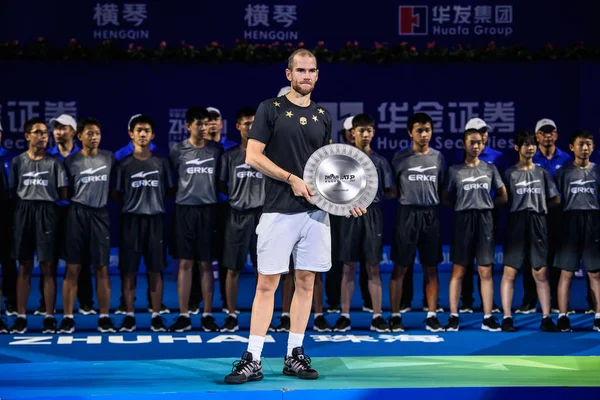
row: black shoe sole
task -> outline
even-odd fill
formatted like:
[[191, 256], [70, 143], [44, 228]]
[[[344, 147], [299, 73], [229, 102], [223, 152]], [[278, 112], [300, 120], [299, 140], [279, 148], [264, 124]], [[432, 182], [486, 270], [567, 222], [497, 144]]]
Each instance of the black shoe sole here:
[[318, 372], [316, 375], [306, 376], [301, 376], [294, 372], [285, 368], [283, 370], [283, 374], [287, 376], [292, 376], [300, 378], [298, 379], [311, 380], [315, 380], [319, 378]]
[[226, 376], [224, 380], [226, 384], [242, 384], [248, 382], [261, 381], [264, 377], [265, 376], [261, 373], [252, 376], [245, 380], [239, 381], [228, 381]]

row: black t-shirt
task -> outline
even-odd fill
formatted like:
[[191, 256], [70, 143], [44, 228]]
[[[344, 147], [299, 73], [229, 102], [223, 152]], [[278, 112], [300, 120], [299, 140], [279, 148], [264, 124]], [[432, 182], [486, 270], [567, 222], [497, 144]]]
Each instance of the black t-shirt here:
[[[286, 96], [264, 101], [259, 105], [249, 137], [266, 144], [265, 155], [278, 166], [290, 173], [302, 178], [305, 165], [312, 154], [318, 149], [330, 143], [332, 124], [329, 112], [313, 101], [308, 107], [300, 107], [289, 101]], [[294, 213], [305, 212], [317, 208], [302, 197], [295, 196], [289, 184], [265, 176], [265, 204], [262, 212]]]

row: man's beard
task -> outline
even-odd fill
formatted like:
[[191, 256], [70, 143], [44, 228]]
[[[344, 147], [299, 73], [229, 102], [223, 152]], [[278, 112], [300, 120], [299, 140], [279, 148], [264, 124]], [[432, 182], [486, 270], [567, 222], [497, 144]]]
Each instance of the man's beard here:
[[311, 93], [314, 88], [314, 85], [310, 87], [311, 88], [307, 90], [303, 88], [300, 84], [296, 83], [292, 85], [292, 86], [295, 91], [304, 96], [305, 96]]

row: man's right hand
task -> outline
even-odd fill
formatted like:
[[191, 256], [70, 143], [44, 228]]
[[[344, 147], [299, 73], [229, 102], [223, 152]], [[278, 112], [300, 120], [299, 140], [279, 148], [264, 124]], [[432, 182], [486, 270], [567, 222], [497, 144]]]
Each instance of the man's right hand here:
[[292, 174], [289, 179], [288, 183], [291, 187], [295, 196], [304, 197], [309, 203], [313, 204], [311, 197], [314, 194], [308, 185], [300, 178]]

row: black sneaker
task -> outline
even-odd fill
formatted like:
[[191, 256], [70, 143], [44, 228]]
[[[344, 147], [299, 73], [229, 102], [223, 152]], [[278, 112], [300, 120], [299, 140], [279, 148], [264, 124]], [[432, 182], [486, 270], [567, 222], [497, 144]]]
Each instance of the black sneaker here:
[[464, 303], [464, 301], [462, 305], [459, 309], [459, 313], [473, 313], [473, 305], [469, 303]]
[[301, 379], [316, 379], [319, 377], [318, 372], [311, 367], [311, 360], [309, 356], [304, 355], [304, 351], [303, 347], [295, 347], [292, 352], [292, 356], [286, 356], [284, 359], [284, 363], [283, 374], [289, 376], [295, 376]]
[[[160, 310], [159, 313], [162, 314], [170, 314], [170, 310], [165, 306], [167, 305], [161, 304]], [[149, 304], [148, 307], [148, 312], [150, 313], [154, 312], [153, 311], [151, 304]]]
[[445, 331], [443, 327], [436, 316], [433, 316], [426, 319], [426, 330], [433, 332], [440, 332]]
[[188, 306], [189, 314], [195, 315], [199, 314], [200, 310], [200, 308], [199, 304], [191, 304]]
[[117, 309], [116, 309], [114, 313], [118, 315], [122, 314], [123, 315], [127, 314], [126, 313], [126, 307], [124, 303], [120, 303], [120, 304]]
[[92, 305], [85, 305], [81, 307], [78, 310], [80, 314], [87, 315], [95, 315], [98, 313], [94, 309]]
[[332, 331], [332, 327], [331, 327], [326, 319], [323, 315], [319, 315], [318, 317], [314, 318], [314, 323], [313, 328], [315, 331], [322, 332], [330, 332]]
[[348, 318], [344, 316], [340, 316], [336, 322], [333, 328], [334, 333], [335, 332], [343, 332], [347, 331], [351, 329], [351, 320]]
[[384, 319], [381, 315], [371, 320], [373, 321], [372, 322], [370, 328], [371, 331], [382, 332], [380, 333], [387, 332], [391, 332], [390, 327], [385, 319]]
[[124, 319], [122, 324], [119, 329], [119, 332], [131, 332], [135, 331], [136, 327], [136, 320], [134, 316], [126, 316]]
[[410, 312], [412, 309], [410, 304], [401, 304], [400, 307], [400, 313], [403, 313]]
[[38, 308], [34, 311], [34, 315], [38, 315], [45, 316], [46, 314], [46, 308], [45, 304], [40, 304]]
[[481, 327], [482, 330], [493, 332], [498, 332], [502, 331], [502, 328], [495, 317], [491, 316], [492, 317], [484, 318]]
[[184, 316], [179, 316], [176, 320], [174, 324], [169, 328], [169, 331], [174, 332], [182, 332], [191, 330], [192, 328], [191, 318]]
[[216, 325], [215, 318], [211, 315], [207, 315], [209, 316], [202, 317], [201, 320], [201, 325], [202, 329], [206, 332], [218, 332], [220, 329], [217, 324]]
[[341, 313], [341, 309], [340, 306], [329, 306], [326, 311], [328, 313]]
[[42, 333], [47, 334], [47, 333], [51, 333], [53, 334], [57, 332], [57, 322], [56, 318], [52, 317], [46, 317], [43, 322], [43, 326]]
[[5, 334], [9, 333], [9, 330], [7, 325], [6, 324], [5, 320], [2, 318], [0, 318], [0, 334]]
[[401, 316], [392, 316], [389, 321], [389, 325], [391, 332], [404, 332], [404, 329]]
[[224, 378], [226, 384], [240, 384], [251, 381], [259, 381], [263, 379], [262, 366], [261, 361], [253, 361], [252, 354], [248, 352], [244, 352], [240, 361], [235, 361], [233, 364], [232, 372]]
[[446, 327], [445, 325], [445, 330], [449, 332], [455, 332], [459, 330], [459, 317], [451, 315], [450, 314]]
[[70, 334], [74, 332], [75, 330], [75, 323], [73, 318], [63, 318], [59, 327], [57, 333], [62, 334], [60, 333]]
[[499, 307], [494, 303], [492, 306], [492, 313], [500, 313], [502, 312], [500, 308], [501, 307]]
[[291, 324], [290, 317], [288, 316], [283, 316], [279, 317], [280, 322], [279, 323], [275, 328], [275, 332], [289, 332]]
[[516, 332], [516, 328], [514, 326], [514, 321], [512, 317], [507, 317], [509, 318], [503, 318], [501, 326], [502, 331], [505, 332]]
[[22, 317], [17, 317], [10, 329], [10, 333], [13, 334], [23, 334], [27, 332], [27, 319]]
[[559, 330], [553, 321], [551, 317], [543, 317], [540, 327], [541, 330], [545, 332], [559, 332]]
[[98, 325], [97, 330], [102, 333], [112, 333], [116, 332], [116, 329], [110, 317], [103, 317], [98, 319]]
[[165, 324], [163, 318], [158, 315], [151, 319], [151, 330], [154, 332], [164, 332], [168, 331], [168, 329]]
[[235, 332], [239, 330], [238, 318], [234, 317], [235, 316], [228, 315], [225, 320], [223, 325], [220, 330], [222, 332]]
[[567, 312], [566, 314], [569, 315], [573, 315], [577, 313], [575, 310], [570, 307], [568, 307]]
[[529, 314], [536, 313], [537, 311], [537, 305], [535, 304], [524, 304], [515, 311], [516, 314]]
[[15, 306], [11, 303], [6, 303], [6, 308], [5, 312], [6, 316], [15, 316], [15, 318], [18, 314], [18, 313]]
[[600, 318], [595, 318], [594, 321], [593, 326], [593, 330], [596, 331], [600, 331]]
[[569, 317], [565, 315], [566, 316], [561, 316], [557, 321], [557, 326], [561, 333], [562, 332], [572, 332], [572, 330]]

